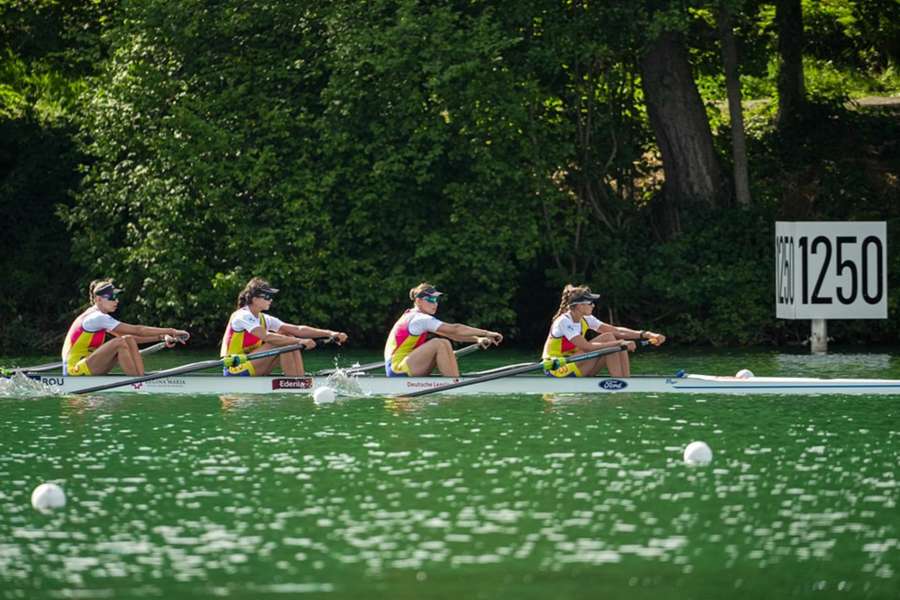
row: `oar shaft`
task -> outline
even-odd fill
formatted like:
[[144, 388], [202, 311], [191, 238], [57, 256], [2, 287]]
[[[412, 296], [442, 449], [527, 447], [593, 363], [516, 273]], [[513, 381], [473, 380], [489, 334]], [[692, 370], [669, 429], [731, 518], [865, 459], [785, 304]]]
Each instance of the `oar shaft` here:
[[[342, 370], [348, 373], [360, 373], [383, 367], [386, 361], [382, 360], [354, 367], [349, 367]], [[479, 344], [472, 344], [454, 351], [457, 358], [460, 358], [481, 349]], [[329, 375], [338, 371], [338, 368], [331, 368], [317, 372], [317, 375]]]
[[[49, 371], [54, 369], [58, 369], [63, 366], [63, 362], [50, 363], [28, 367], [17, 368], [10, 370], [13, 372], [25, 372], [36, 373]], [[166, 346], [166, 342], [158, 342], [158, 343], [140, 350], [140, 354], [145, 355], [150, 355], [162, 349]]]
[[[123, 381], [89, 387], [73, 391], [72, 394], [80, 394], [91, 393], [168, 377], [202, 370], [222, 365], [234, 360], [232, 356], [199, 362], [123, 380]], [[287, 352], [304, 349], [303, 344], [293, 344], [288, 346], [278, 347], [248, 355], [243, 360], [248, 361], [277, 355]]]
[[529, 363], [519, 363], [512, 365], [501, 366], [489, 369], [467, 373], [462, 374], [463, 377], [477, 377], [500, 372], [505, 371], [508, 369], [516, 368], [527, 365], [533, 363], [527, 362]]
[[[511, 368], [471, 379], [456, 382], [441, 386], [416, 391], [403, 394], [402, 397], [408, 398], [441, 392], [495, 380], [505, 377], [521, 374], [540, 369], [544, 366], [544, 360]], [[582, 361], [627, 350], [625, 345], [605, 348], [565, 358], [567, 363]]]

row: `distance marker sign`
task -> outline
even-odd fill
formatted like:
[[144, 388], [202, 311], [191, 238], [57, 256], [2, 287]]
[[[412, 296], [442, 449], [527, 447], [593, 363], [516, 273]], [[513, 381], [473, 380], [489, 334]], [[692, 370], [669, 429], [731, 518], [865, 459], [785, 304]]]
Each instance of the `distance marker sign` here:
[[776, 268], [776, 317], [786, 319], [887, 319], [887, 239], [885, 222], [776, 222], [775, 244]]

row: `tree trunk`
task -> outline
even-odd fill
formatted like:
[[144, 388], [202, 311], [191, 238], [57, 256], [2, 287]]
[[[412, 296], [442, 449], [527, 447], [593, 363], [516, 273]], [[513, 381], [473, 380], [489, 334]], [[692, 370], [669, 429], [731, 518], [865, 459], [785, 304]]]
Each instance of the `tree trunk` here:
[[677, 234], [680, 229], [680, 207], [698, 203], [707, 207], [716, 207], [723, 189], [722, 170], [714, 149], [708, 118], [694, 80], [687, 50], [679, 34], [672, 32], [665, 32], [655, 40], [640, 61], [643, 89], [650, 122], [660, 149], [665, 177], [663, 218], [669, 235]]
[[779, 99], [777, 125], [780, 130], [789, 129], [800, 120], [805, 110], [806, 98], [802, 60], [803, 38], [803, 25], [801, 0], [778, 0], [776, 4], [776, 20], [778, 35], [779, 69], [777, 84]]
[[723, 3], [718, 13], [718, 27], [720, 36], [730, 118], [732, 141], [734, 185], [736, 199], [738, 205], [746, 207], [751, 204], [748, 176], [748, 164], [742, 106], [742, 96], [740, 84], [736, 44], [732, 29], [732, 17], [727, 5]]

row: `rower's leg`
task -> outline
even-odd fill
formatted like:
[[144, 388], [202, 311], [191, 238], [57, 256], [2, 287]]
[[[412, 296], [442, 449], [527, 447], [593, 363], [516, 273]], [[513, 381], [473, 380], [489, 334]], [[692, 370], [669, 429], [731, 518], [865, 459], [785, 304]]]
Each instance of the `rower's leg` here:
[[[278, 355], [269, 357], [252, 360], [250, 362], [253, 368], [251, 375], [269, 375], [273, 370], [278, 359]], [[272, 349], [274, 346], [268, 343], [264, 343], [263, 345], [253, 350], [253, 352], [260, 352]]]
[[253, 366], [255, 376], [256, 375], [269, 375], [273, 370], [279, 356], [273, 356], [271, 357], [257, 359], [250, 361]]
[[84, 360], [92, 375], [100, 375], [108, 373], [116, 364], [121, 343], [121, 338], [113, 338], [104, 343], [92, 353]]
[[136, 341], [134, 337], [129, 335], [124, 335], [119, 338], [123, 343], [123, 347], [120, 351], [118, 357], [119, 364], [127, 375], [136, 376], [145, 374], [143, 359], [141, 355]]
[[607, 356], [601, 357], [601, 361], [604, 361], [611, 376], [616, 377], [630, 377], [630, 362], [628, 350], [624, 350]]
[[443, 376], [459, 377], [458, 365], [450, 341], [444, 338], [435, 338], [427, 342], [410, 353], [405, 360], [411, 376], [424, 376], [430, 374], [436, 366]]
[[431, 341], [439, 342], [439, 346], [436, 358], [438, 370], [445, 376], [458, 378], [460, 376], [459, 369], [456, 357], [453, 351], [452, 345], [449, 340], [441, 338]]
[[[630, 361], [627, 351], [621, 351], [613, 354], [600, 357], [597, 360], [596, 366], [590, 375], [596, 375], [605, 366], [612, 377], [630, 377]], [[597, 339], [602, 342], [610, 342], [618, 340], [612, 333], [605, 333], [600, 335]]]
[[603, 366], [602, 357], [591, 359], [577, 363], [576, 363], [583, 376], [588, 377], [597, 375]]
[[298, 350], [285, 353], [279, 356], [282, 369], [285, 375], [290, 376], [302, 376], [305, 374], [301, 351]]
[[600, 362], [602, 367], [604, 363], [612, 377], [621, 377], [625, 378], [630, 377], [630, 361], [626, 350], [612, 355], [601, 357]]
[[115, 337], [102, 345], [84, 360], [93, 375], [100, 375], [108, 373], [118, 361], [126, 375], [135, 376], [144, 374], [142, 358], [133, 337], [127, 336]]

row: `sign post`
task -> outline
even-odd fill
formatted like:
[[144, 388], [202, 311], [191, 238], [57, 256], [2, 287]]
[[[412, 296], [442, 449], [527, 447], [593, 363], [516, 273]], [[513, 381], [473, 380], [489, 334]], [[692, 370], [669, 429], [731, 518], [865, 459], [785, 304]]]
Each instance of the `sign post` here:
[[811, 352], [822, 353], [827, 351], [827, 319], [887, 319], [887, 239], [885, 222], [776, 222], [775, 242], [776, 272], [775, 298], [777, 319], [811, 319]]

